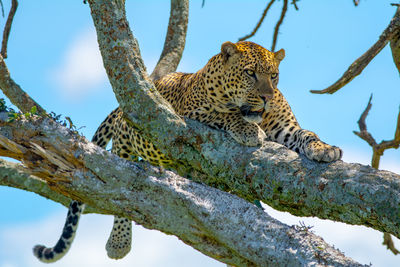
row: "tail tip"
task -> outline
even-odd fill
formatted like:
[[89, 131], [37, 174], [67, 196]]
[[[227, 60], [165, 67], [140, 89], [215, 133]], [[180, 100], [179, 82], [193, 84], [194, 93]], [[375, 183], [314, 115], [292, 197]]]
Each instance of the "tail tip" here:
[[34, 256], [40, 260], [41, 261], [47, 263], [52, 262], [56, 260], [54, 256], [55, 256], [53, 250], [51, 249], [49, 249], [42, 245], [36, 245], [35, 247], [34, 245], [33, 252]]

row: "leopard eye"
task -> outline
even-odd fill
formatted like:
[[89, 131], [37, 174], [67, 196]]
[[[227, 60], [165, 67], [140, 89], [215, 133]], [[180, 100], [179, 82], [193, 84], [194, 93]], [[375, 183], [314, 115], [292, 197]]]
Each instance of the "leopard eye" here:
[[272, 73], [271, 76], [272, 80], [273, 79], [277, 78], [278, 74], [279, 73]]
[[246, 74], [252, 77], [255, 77], [255, 72], [249, 69], [246, 69], [245, 72]]

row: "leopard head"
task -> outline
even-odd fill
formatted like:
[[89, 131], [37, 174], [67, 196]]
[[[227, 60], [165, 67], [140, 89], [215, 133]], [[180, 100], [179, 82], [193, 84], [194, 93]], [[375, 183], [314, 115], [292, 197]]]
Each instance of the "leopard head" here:
[[259, 123], [262, 119], [262, 114], [269, 109], [279, 78], [279, 65], [281, 61], [285, 56], [285, 51], [282, 49], [276, 52], [271, 52], [259, 45], [252, 42], [245, 41], [236, 43], [226, 42], [222, 44], [218, 62], [222, 65], [214, 70], [213, 76], [216, 80], [212, 83], [218, 85], [216, 94], [221, 96], [218, 102], [220, 109], [239, 109], [244, 119], [249, 122]]

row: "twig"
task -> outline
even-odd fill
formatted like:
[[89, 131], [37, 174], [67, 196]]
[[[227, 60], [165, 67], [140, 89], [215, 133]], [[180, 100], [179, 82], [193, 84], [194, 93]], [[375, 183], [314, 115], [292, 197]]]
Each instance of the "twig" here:
[[1, 55], [4, 57], [2, 58], [7, 58], [7, 48], [8, 40], [11, 28], [12, 23], [18, 6], [18, 1], [16, 0], [12, 0], [12, 5], [6, 22], [3, 33], [3, 38], [2, 42]]
[[382, 244], [385, 245], [386, 245], [387, 249], [388, 249], [395, 255], [399, 254], [400, 252], [399, 250], [397, 250], [392, 239], [391, 235], [388, 233], [384, 233], [383, 239], [384, 239]]
[[357, 6], [358, 6], [359, 2], [359, 0], [353, 0], [354, 5]]
[[4, 16], [4, 6], [2, 1], [0, 0], [1, 9], [2, 15], [3, 18]]
[[297, 5], [297, 0], [292, 0], [291, 4], [293, 5], [296, 11], [300, 10], [299, 9]]
[[371, 104], [372, 98], [372, 93], [366, 108], [359, 118], [358, 123], [360, 130], [360, 132], [358, 132], [354, 131], [354, 133], [367, 142], [371, 147], [375, 147], [377, 144], [375, 140], [372, 136], [367, 130], [366, 124], [365, 121], [372, 106], [372, 102]]
[[2, 56], [0, 54], [0, 87], [3, 92], [15, 106], [19, 108], [23, 113], [30, 112], [32, 107], [36, 106], [38, 114], [44, 114], [47, 112], [36, 102], [17, 84], [14, 81], [11, 77], [8, 69]]
[[[400, 144], [400, 109], [397, 120], [397, 124], [395, 132], [394, 139], [389, 141], [383, 141], [378, 145], [375, 140], [371, 134], [367, 130], [365, 120], [372, 105], [371, 103], [372, 95], [371, 96], [368, 103], [366, 108], [360, 117], [358, 124], [360, 129], [360, 133], [355, 131], [353, 132], [362, 139], [366, 141], [373, 149], [373, 153], [371, 162], [371, 166], [376, 169], [379, 169], [380, 158], [383, 154], [386, 149], [393, 148], [397, 149]], [[395, 247], [392, 239], [390, 233], [384, 233], [384, 239], [383, 244], [395, 255], [400, 253]]]
[[380, 36], [379, 39], [371, 48], [355, 61], [354, 61], [340, 79], [332, 85], [327, 88], [323, 90], [310, 90], [311, 93], [322, 94], [328, 93], [332, 94], [339, 90], [362, 72], [363, 70], [370, 62], [386, 45], [400, 30], [400, 7], [398, 7], [396, 12], [393, 18], [387, 28], [383, 32]]
[[260, 19], [255, 27], [251, 33], [239, 39], [238, 41], [243, 41], [250, 38], [250, 37], [254, 36], [257, 31], [261, 25], [264, 19], [265, 18], [268, 11], [272, 5], [275, 1], [276, 0], [271, 0], [268, 4], [264, 10]]
[[171, 7], [170, 16], [166, 38], [164, 43], [164, 47], [159, 60], [151, 75], [152, 80], [156, 80], [169, 73], [175, 71], [181, 59], [182, 55], [185, 45], [188, 21], [189, 11], [189, 4], [188, 0], [171, 0]]
[[287, 11], [288, 1], [289, 0], [284, 0], [283, 3], [282, 12], [281, 10], [281, 15], [275, 27], [274, 33], [273, 36], [273, 41], [271, 49], [272, 53], [275, 49], [275, 48], [277, 40], [279, 29], [284, 19], [284, 17]]

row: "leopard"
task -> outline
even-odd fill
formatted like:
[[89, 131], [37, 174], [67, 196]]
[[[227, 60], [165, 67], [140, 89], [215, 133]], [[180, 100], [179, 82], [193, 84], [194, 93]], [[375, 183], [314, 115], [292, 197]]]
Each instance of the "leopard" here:
[[[168, 74], [154, 82], [156, 89], [165, 100], [169, 102], [176, 113], [184, 117], [198, 121], [216, 129], [227, 132], [237, 143], [246, 146], [259, 146], [268, 141], [277, 142], [296, 152], [304, 155], [310, 160], [327, 163], [342, 159], [342, 150], [338, 147], [332, 146], [322, 141], [314, 132], [301, 128], [294, 115], [290, 106], [277, 86], [279, 79], [279, 66], [285, 55], [285, 49], [272, 52], [253, 42], [245, 41], [234, 43], [228, 41], [221, 44], [221, 51], [210, 59], [204, 67], [195, 73], [187, 73], [177, 72]], [[124, 159], [133, 161], [144, 160], [153, 165], [166, 167], [174, 165], [174, 161], [161, 152], [154, 144], [140, 134], [137, 128], [128, 123], [121, 108], [117, 108], [106, 117], [97, 130], [93, 137], [92, 142], [104, 149], [112, 139], [111, 152]], [[80, 216], [86, 204], [73, 200], [70, 204], [65, 224], [60, 238], [54, 247], [46, 247], [40, 244], [34, 247], [34, 255], [43, 262], [54, 262], [64, 256], [70, 248], [76, 232]], [[123, 258], [131, 249], [132, 231], [132, 222], [126, 218], [115, 216], [111, 233], [106, 245], [107, 254], [110, 258], [117, 259]]]

